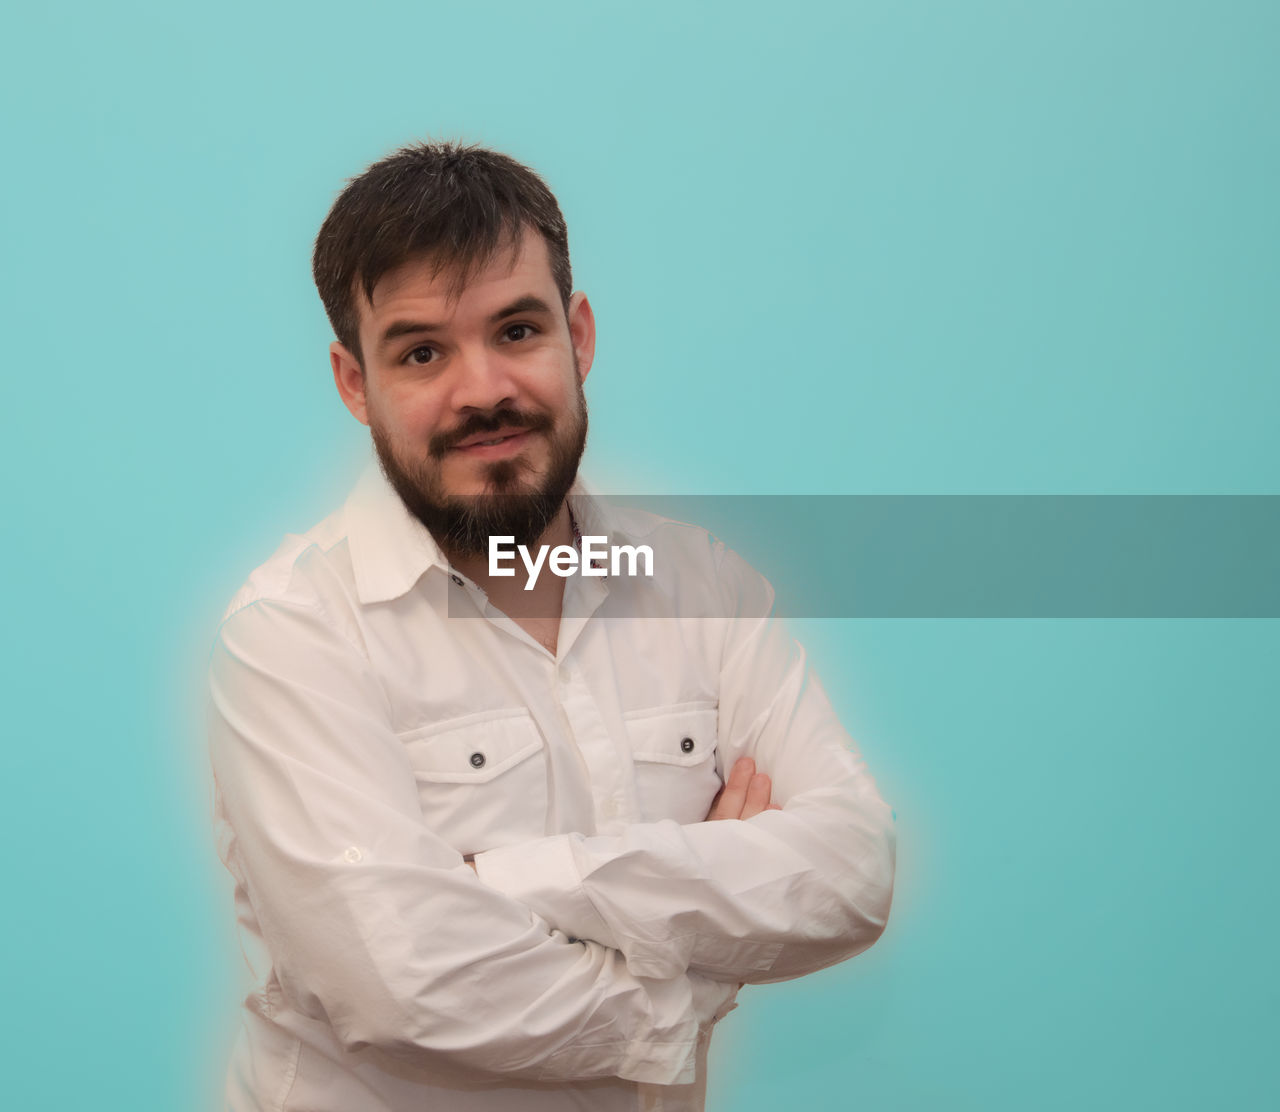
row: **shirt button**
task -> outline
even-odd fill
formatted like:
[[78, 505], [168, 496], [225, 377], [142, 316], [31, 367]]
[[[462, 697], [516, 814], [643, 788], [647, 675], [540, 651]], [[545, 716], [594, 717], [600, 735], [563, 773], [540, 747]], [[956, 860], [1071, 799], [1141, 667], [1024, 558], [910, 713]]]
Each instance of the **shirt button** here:
[[682, 751], [687, 754], [693, 751], [695, 747], [695, 743], [693, 739], [689, 737], [684, 737], [679, 744]]
[[362, 858], [362, 852], [356, 847], [350, 847], [343, 853], [343, 859], [350, 863], [358, 863]]
[[450, 577], [453, 582], [460, 587], [464, 585], [462, 579], [459, 575], [455, 574], [451, 574]]
[[478, 769], [483, 767], [486, 763], [486, 759], [483, 753], [479, 752], [474, 752], [470, 757], [470, 763], [473, 767]]

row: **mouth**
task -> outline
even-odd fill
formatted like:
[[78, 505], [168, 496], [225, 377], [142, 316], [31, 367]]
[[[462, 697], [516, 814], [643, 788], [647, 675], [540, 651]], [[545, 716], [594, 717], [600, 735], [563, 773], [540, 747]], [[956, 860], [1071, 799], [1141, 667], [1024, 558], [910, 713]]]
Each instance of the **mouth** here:
[[450, 451], [466, 456], [483, 459], [500, 458], [513, 454], [523, 448], [533, 434], [531, 430], [525, 429], [499, 430], [496, 435], [492, 433], [480, 434], [470, 438], [454, 447]]

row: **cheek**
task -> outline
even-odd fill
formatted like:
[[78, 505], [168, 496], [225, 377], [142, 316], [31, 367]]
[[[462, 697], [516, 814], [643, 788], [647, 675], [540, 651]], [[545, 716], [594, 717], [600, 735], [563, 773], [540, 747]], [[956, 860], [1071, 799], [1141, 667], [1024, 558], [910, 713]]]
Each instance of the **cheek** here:
[[578, 390], [575, 379], [558, 376], [554, 379], [549, 378], [536, 383], [530, 388], [529, 396], [537, 408], [554, 416], [557, 421], [562, 423], [573, 415], [579, 407]]
[[444, 430], [446, 425], [434, 400], [406, 393], [400, 396], [392, 395], [384, 399], [380, 412], [383, 425], [397, 441], [413, 444], [426, 444], [434, 434]]

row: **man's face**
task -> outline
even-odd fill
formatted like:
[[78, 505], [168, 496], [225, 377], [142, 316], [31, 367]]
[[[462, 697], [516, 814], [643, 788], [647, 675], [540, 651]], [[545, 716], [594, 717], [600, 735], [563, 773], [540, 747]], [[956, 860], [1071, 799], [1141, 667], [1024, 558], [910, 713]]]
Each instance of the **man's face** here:
[[457, 294], [447, 273], [433, 276], [429, 263], [414, 260], [387, 274], [376, 284], [372, 300], [361, 299], [360, 338], [364, 369], [340, 343], [331, 346], [331, 360], [338, 388], [351, 412], [370, 427], [383, 469], [405, 504], [452, 554], [483, 554], [491, 534], [514, 535], [518, 544], [534, 544], [558, 511], [574, 479], [585, 444], [587, 417], [582, 386], [594, 353], [594, 321], [584, 294], [575, 293], [566, 314], [551, 272], [545, 242], [536, 231], [526, 229], [515, 253], [502, 251]]

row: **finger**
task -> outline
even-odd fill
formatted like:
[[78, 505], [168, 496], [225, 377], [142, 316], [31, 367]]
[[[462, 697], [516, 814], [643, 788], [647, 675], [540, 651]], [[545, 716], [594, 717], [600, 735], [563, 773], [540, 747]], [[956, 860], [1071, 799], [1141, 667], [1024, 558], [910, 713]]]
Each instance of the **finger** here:
[[740, 758], [735, 764], [727, 782], [718, 794], [707, 817], [708, 821], [739, 818], [754, 769], [754, 762], [749, 758]]
[[717, 796], [707, 817], [708, 821], [739, 818], [755, 768], [754, 761], [749, 758], [740, 758], [735, 764], [725, 785]]
[[766, 809], [771, 801], [771, 781], [767, 775], [762, 773], [753, 776], [748, 787], [740, 816], [744, 820], [750, 818]]
[[768, 810], [776, 810], [780, 811], [783, 809], [781, 805], [771, 802], [767, 809]]

